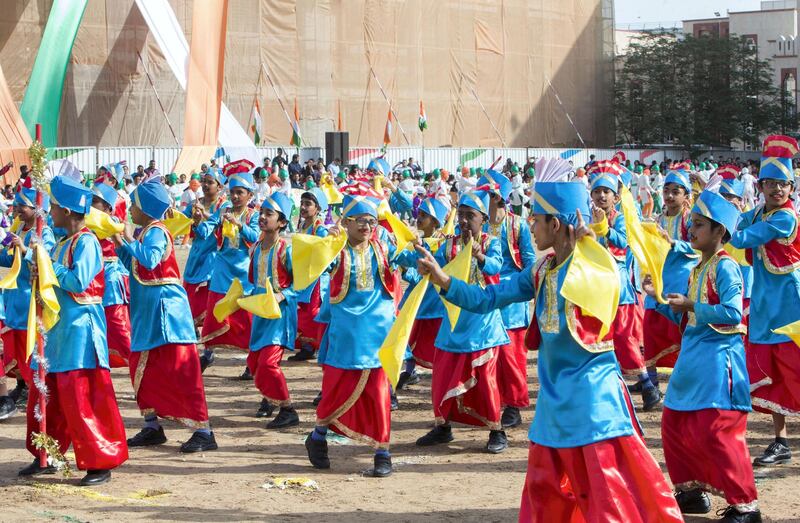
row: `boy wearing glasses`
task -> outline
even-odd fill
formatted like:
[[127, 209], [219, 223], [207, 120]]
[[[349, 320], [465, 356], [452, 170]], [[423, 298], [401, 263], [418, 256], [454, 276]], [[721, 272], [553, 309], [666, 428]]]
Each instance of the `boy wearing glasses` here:
[[[329, 428], [339, 434], [369, 444], [375, 448], [373, 477], [385, 477], [393, 473], [389, 451], [390, 429], [390, 394], [389, 383], [378, 357], [378, 350], [389, 332], [395, 317], [394, 295], [396, 282], [393, 272], [394, 244], [379, 239], [377, 211], [380, 200], [369, 196], [347, 194], [342, 201], [342, 224], [329, 228], [330, 235], [347, 234], [347, 243], [337, 258], [330, 277], [329, 299], [324, 301], [318, 320], [328, 325], [317, 356], [323, 370], [321, 399], [318, 405], [316, 426], [304, 443], [311, 463], [317, 469], [330, 469], [326, 436]], [[413, 264], [415, 256], [410, 250], [399, 255]]]
[[749, 327], [749, 347], [746, 354], [753, 408], [758, 411], [772, 414], [776, 440], [753, 462], [754, 466], [770, 466], [791, 462], [791, 454], [787, 441], [786, 416], [800, 416], [800, 350], [787, 336], [774, 333], [774, 330], [800, 320], [800, 239], [798, 235], [798, 217], [790, 197], [795, 183], [791, 159], [798, 151], [797, 140], [786, 136], [770, 136], [765, 139], [758, 179], [765, 203], [744, 214], [730, 242], [734, 247], [746, 250], [746, 257], [753, 269], [753, 281]]

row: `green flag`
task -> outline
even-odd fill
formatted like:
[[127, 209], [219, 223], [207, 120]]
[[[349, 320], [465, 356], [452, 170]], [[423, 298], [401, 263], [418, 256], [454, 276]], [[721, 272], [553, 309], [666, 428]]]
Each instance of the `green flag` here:
[[20, 110], [21, 115], [32, 137], [35, 137], [35, 123], [42, 123], [42, 143], [49, 149], [56, 147], [60, 108], [67, 65], [69, 61], [75, 37], [87, 4], [89, 0], [55, 0], [52, 6]]

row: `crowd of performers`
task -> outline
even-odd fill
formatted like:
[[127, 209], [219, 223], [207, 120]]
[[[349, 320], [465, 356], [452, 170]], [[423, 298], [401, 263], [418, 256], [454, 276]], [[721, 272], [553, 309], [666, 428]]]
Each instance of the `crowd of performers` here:
[[[775, 135], [766, 139], [757, 182], [760, 193], [754, 207], [747, 208], [738, 168], [722, 164], [699, 189], [690, 164], [671, 165], [663, 181], [663, 212], [654, 219], [670, 247], [660, 276], [664, 290], [658, 300], [653, 275], [642, 274], [629, 246], [622, 198], [634, 175], [617, 159], [592, 162], [586, 172], [588, 183], [571, 178], [569, 163], [553, 160], [536, 181], [527, 220], [511, 211], [512, 179], [491, 169], [451, 199], [450, 191], [432, 182], [425, 198], [414, 206], [412, 192], [387, 180], [375, 185], [376, 172], [351, 172], [338, 188], [343, 197], [331, 214], [328, 192], [315, 187], [303, 192], [295, 234], [347, 238], [330, 267], [308, 288], [295, 288], [290, 223], [293, 201], [280, 191], [262, 195], [256, 207], [252, 164], [241, 160], [203, 173], [202, 196], [180, 211], [158, 176], [136, 186], [123, 207], [113, 174], [99, 179], [91, 188], [63, 175], [52, 180], [43, 202], [49, 223], [35, 242], [36, 190], [23, 183], [14, 196], [14, 218], [0, 261], [7, 268], [22, 258], [15, 289], [2, 291], [3, 371], [18, 387], [0, 386], [0, 418], [8, 418], [27, 395], [27, 447], [35, 460], [18, 474], [25, 477], [56, 473], [55, 464], [41, 465], [31, 437], [39, 428], [38, 398], [47, 390], [47, 432], [64, 452], [72, 445], [83, 485], [103, 484], [129, 456], [129, 449], [163, 444], [168, 440], [160, 420], [174, 420], [193, 431], [180, 452], [208, 452], [218, 448], [209, 419], [202, 374], [222, 348], [249, 352], [242, 379], [251, 379], [263, 398], [253, 411], [273, 430], [301, 424], [281, 366], [286, 350], [297, 360], [316, 359], [323, 369], [313, 428], [304, 442], [310, 463], [319, 470], [332, 467], [326, 437], [329, 430], [375, 448], [373, 477], [391, 475], [390, 436], [391, 412], [399, 405], [377, 353], [405, 300], [426, 275], [431, 280], [415, 319], [398, 389], [420, 382], [415, 366], [432, 369], [433, 428], [415, 442], [420, 446], [444, 445], [454, 440], [453, 424], [484, 428], [488, 453], [502, 453], [508, 445], [505, 429], [521, 424], [520, 410], [528, 407], [527, 351], [537, 351], [539, 390], [531, 428], [528, 464], [519, 521], [682, 521], [684, 515], [710, 512], [708, 493], [723, 496], [728, 504], [721, 521], [761, 522], [752, 467], [781, 465], [791, 461], [785, 418], [800, 413], [800, 352], [789, 336], [774, 332], [800, 320], [800, 244], [791, 159], [798, 151], [794, 139]], [[562, 295], [577, 244], [584, 237], [596, 239], [614, 258], [619, 276], [619, 304], [610, 330]], [[46, 334], [44, 361], [26, 355], [31, 278], [38, 275], [42, 250], [51, 257], [61, 318]], [[114, 367], [127, 367], [144, 421], [140, 432], [126, 437], [109, 371]], [[662, 443], [672, 489], [645, 444], [635, 412], [638, 403], [644, 411], [662, 408]], [[240, 309], [223, 317], [214, 313], [237, 285], [241, 296], [273, 295], [281, 317], [268, 319]], [[773, 415], [776, 439], [752, 463], [744, 435], [750, 409]], [[179, 212], [191, 220], [191, 249], [182, 275], [166, 219]], [[416, 210], [417, 241], [400, 250], [386, 219], [385, 206], [400, 216]], [[85, 220], [95, 210], [132, 223], [124, 232], [99, 239]], [[472, 257], [468, 280], [457, 279], [441, 269], [471, 244]], [[667, 391], [662, 395], [657, 368], [672, 368]], [[445, 303], [461, 308], [453, 326]], [[37, 366], [46, 364], [46, 383], [36, 381]]]

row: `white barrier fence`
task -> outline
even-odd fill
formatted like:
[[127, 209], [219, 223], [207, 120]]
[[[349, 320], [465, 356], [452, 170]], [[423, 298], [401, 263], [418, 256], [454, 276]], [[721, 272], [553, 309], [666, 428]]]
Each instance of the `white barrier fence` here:
[[[575, 166], [583, 166], [593, 154], [597, 160], [611, 159], [617, 149], [497, 148], [454, 148], [390, 147], [386, 153], [386, 159], [391, 166], [404, 159], [412, 158], [427, 172], [437, 167], [454, 171], [458, 166], [473, 167], [489, 167], [499, 158], [501, 167], [509, 157], [522, 168], [530, 157], [560, 157], [573, 162]], [[170, 172], [179, 155], [181, 149], [174, 147], [64, 147], [54, 149], [54, 158], [67, 158], [82, 171], [88, 173], [95, 172], [98, 166], [126, 161], [132, 173], [139, 164], [147, 167], [150, 160], [155, 160], [157, 168], [162, 172]], [[666, 158], [678, 159], [684, 156], [681, 151], [653, 149], [624, 149], [627, 158], [649, 164], [653, 161], [661, 162]], [[381, 154], [380, 148], [351, 148], [345, 164], [356, 164], [365, 167], [371, 159]], [[302, 161], [324, 157], [324, 148], [307, 148], [281, 147], [290, 156], [298, 152]], [[263, 158], [274, 158], [278, 151], [277, 147], [258, 147], [259, 155]], [[236, 160], [235, 151], [229, 148], [226, 152], [232, 160]], [[721, 154], [736, 156], [737, 152], [729, 151]]]

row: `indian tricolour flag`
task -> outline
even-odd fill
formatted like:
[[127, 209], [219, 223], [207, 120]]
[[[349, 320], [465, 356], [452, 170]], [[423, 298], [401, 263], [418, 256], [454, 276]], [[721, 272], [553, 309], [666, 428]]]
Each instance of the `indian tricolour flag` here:
[[295, 99], [294, 108], [294, 121], [292, 127], [293, 133], [290, 141], [290, 145], [300, 147], [302, 141], [300, 133], [299, 122], [299, 110], [296, 97]]
[[418, 122], [418, 126], [421, 132], [425, 130], [428, 127], [426, 114], [422, 100], [420, 100], [419, 115]]
[[253, 103], [251, 119], [251, 131], [253, 134], [253, 140], [255, 145], [259, 145], [261, 140], [262, 132], [262, 123], [260, 105], [258, 99], [256, 98]]
[[392, 125], [392, 111], [390, 107], [388, 114], [384, 134], [384, 148], [391, 143]]

